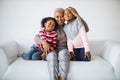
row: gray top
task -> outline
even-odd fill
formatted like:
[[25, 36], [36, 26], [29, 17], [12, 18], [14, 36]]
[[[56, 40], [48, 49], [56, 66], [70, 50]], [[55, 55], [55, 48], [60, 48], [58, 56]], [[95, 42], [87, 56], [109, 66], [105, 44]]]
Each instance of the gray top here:
[[68, 37], [69, 38], [72, 40], [75, 39], [75, 38], [78, 34], [81, 27], [83, 27], [83, 23], [77, 19], [74, 20], [70, 23], [65, 25], [64, 28], [64, 30], [66, 34]]
[[58, 35], [57, 40], [57, 50], [59, 51], [60, 50], [68, 48], [67, 47], [67, 38], [65, 33], [63, 29], [64, 25], [60, 26], [58, 26], [56, 30], [56, 31]]

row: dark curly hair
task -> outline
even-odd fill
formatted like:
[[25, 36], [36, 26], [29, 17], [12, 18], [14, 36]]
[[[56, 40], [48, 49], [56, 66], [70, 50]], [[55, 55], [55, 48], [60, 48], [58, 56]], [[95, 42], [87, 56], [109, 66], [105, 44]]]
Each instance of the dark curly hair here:
[[45, 27], [45, 23], [50, 20], [54, 20], [55, 22], [55, 28], [58, 26], [57, 21], [56, 22], [55, 18], [51, 17], [46, 17], [42, 19], [41, 22], [41, 26], [44, 27]]

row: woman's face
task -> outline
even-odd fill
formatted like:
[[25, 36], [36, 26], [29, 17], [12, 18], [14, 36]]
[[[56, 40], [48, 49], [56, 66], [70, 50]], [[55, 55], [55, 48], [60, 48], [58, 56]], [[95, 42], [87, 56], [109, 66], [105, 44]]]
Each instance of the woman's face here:
[[45, 24], [45, 31], [46, 31], [50, 32], [54, 30], [55, 26], [55, 21], [53, 20], [48, 20]]
[[56, 12], [54, 18], [55, 16], [56, 22], [57, 20], [58, 25], [63, 25], [64, 23], [64, 12]]

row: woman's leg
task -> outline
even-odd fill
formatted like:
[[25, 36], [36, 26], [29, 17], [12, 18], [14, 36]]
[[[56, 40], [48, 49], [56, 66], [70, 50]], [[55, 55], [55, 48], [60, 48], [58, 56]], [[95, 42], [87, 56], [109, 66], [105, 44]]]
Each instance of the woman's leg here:
[[60, 76], [60, 80], [66, 80], [67, 78], [67, 77], [69, 70], [69, 62], [71, 57], [67, 49], [64, 49], [60, 50], [58, 54], [59, 64], [59, 70]]
[[48, 67], [50, 76], [50, 80], [58, 80], [58, 66], [57, 53], [55, 52], [51, 52], [47, 55], [46, 59], [48, 62]]

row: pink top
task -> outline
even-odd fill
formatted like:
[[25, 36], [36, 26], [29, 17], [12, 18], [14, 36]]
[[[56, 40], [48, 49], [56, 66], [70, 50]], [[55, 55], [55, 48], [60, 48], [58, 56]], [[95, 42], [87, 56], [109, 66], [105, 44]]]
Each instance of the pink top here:
[[85, 52], [89, 52], [90, 50], [88, 41], [86, 32], [83, 24], [81, 24], [83, 23], [78, 20], [76, 19], [74, 20], [70, 23], [65, 25], [64, 30], [67, 36], [67, 41], [68, 39], [67, 44], [69, 52], [73, 51], [73, 48], [85, 48]]

